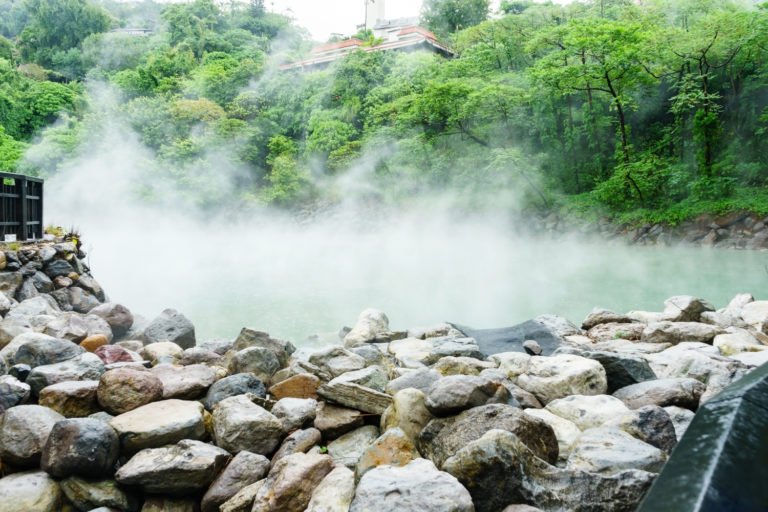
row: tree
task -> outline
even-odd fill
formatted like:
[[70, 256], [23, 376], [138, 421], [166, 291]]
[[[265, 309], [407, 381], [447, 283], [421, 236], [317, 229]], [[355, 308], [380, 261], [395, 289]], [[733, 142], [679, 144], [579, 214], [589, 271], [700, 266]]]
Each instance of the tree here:
[[423, 5], [421, 16], [424, 24], [438, 35], [445, 36], [478, 24], [486, 20], [488, 15], [490, 4], [490, 0], [426, 0]]

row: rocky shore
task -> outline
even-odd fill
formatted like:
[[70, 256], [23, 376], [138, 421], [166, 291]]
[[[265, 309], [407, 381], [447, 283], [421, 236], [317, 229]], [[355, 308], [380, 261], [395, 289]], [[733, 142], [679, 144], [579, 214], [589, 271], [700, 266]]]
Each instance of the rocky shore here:
[[704, 300], [686, 296], [670, 297], [661, 312], [593, 310], [579, 325], [547, 314], [505, 331], [475, 331], [447, 324], [393, 332], [385, 313], [372, 309], [362, 312], [353, 327], [341, 330], [337, 344], [299, 358], [293, 344], [247, 327], [234, 339], [197, 340], [192, 322], [171, 308], [149, 322], [134, 316], [127, 307], [110, 301], [83, 261], [84, 255], [74, 242], [37, 244], [0, 252], [0, 511], [257, 512], [556, 511], [628, 511], [636, 509], [700, 405], [768, 359], [768, 304], [744, 293], [718, 311]]

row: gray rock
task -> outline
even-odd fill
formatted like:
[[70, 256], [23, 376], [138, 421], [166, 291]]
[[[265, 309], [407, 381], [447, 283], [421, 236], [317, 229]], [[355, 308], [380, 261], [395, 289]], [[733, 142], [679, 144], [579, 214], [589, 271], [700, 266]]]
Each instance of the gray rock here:
[[499, 364], [493, 361], [484, 361], [469, 357], [459, 357], [447, 356], [438, 360], [431, 368], [439, 372], [442, 376], [457, 375], [471, 375], [475, 376], [479, 375], [485, 370], [496, 369]]
[[163, 390], [163, 399], [175, 398], [189, 400], [196, 399], [202, 396], [218, 378], [218, 374], [215, 369], [205, 365], [176, 366], [169, 364], [160, 364], [152, 368], [151, 371], [161, 381]]
[[30, 385], [33, 394], [38, 395], [43, 388], [55, 384], [67, 381], [81, 381], [98, 380], [105, 371], [104, 365], [99, 357], [91, 353], [86, 352], [74, 358], [62, 362], [33, 368], [25, 382]]
[[245, 395], [224, 399], [217, 404], [213, 411], [213, 436], [216, 444], [232, 453], [237, 453], [244, 450], [268, 456], [274, 452], [284, 435], [283, 426], [280, 420], [261, 407], [255, 404]]
[[194, 326], [184, 315], [173, 309], [166, 309], [146, 326], [140, 338], [148, 344], [165, 341], [169, 341], [178, 345], [183, 349], [194, 347], [196, 342]]
[[589, 330], [598, 325], [609, 323], [629, 323], [633, 321], [626, 316], [603, 308], [594, 308], [587, 316], [582, 323], [582, 329]]
[[696, 411], [700, 398], [706, 387], [699, 381], [688, 378], [678, 378], [676, 379], [659, 379], [636, 384], [618, 390], [612, 395], [620, 399], [631, 408], [636, 409], [648, 405], [657, 405], [662, 407], [674, 405]]
[[428, 368], [422, 368], [406, 373], [388, 382], [386, 389], [387, 393], [393, 395], [399, 391], [408, 388], [414, 388], [419, 390], [426, 394], [434, 383], [441, 378], [441, 374], [435, 370]]
[[312, 425], [316, 415], [317, 401], [312, 399], [286, 398], [282, 398], [272, 407], [271, 413], [281, 421], [285, 432], [290, 432], [294, 430], [301, 429]]
[[658, 473], [666, 462], [667, 456], [661, 450], [637, 439], [617, 428], [601, 427], [585, 430], [572, 447], [567, 463], [568, 469], [576, 469], [599, 474], [611, 475], [629, 469], [637, 469], [654, 473]]
[[39, 334], [28, 341], [19, 346], [12, 358], [12, 364], [26, 364], [33, 368], [40, 366], [53, 364], [65, 361], [71, 359], [84, 353], [84, 349], [68, 340], [58, 339], [45, 335]]
[[99, 334], [105, 335], [110, 342], [114, 336], [108, 324], [102, 318], [95, 315], [90, 315], [83, 316], [76, 313], [63, 313], [45, 325], [44, 333], [57, 338], [66, 339], [78, 344], [87, 337]]
[[480, 438], [491, 429], [502, 429], [513, 433], [540, 458], [554, 464], [558, 458], [558, 441], [552, 428], [544, 421], [526, 414], [520, 409], [508, 405], [494, 404], [474, 408], [453, 417], [434, 419], [420, 433], [418, 441], [418, 450], [430, 459], [439, 467], [465, 445]]
[[638, 356], [601, 351], [583, 353], [585, 357], [597, 360], [603, 367], [606, 373], [607, 385], [607, 392], [612, 393], [620, 388], [641, 382], [656, 379], [657, 377], [646, 360]]
[[24, 404], [29, 399], [31, 390], [30, 386], [10, 375], [2, 375], [0, 378], [0, 415], [6, 410], [17, 405]]
[[444, 377], [433, 384], [428, 393], [425, 404], [428, 410], [435, 416], [445, 416], [455, 414], [468, 409], [482, 405], [496, 403], [506, 403], [509, 399], [509, 394], [505, 387], [499, 383], [490, 379], [482, 377], [456, 375]]
[[265, 348], [273, 352], [279, 361], [280, 367], [284, 367], [288, 364], [290, 356], [295, 352], [296, 348], [288, 341], [276, 339], [271, 337], [266, 333], [247, 328], [243, 328], [231, 348], [236, 352], [251, 347], [258, 347]]
[[114, 417], [110, 422], [110, 426], [116, 430], [120, 439], [123, 452], [132, 453], [147, 448], [157, 447], [175, 443], [183, 439], [200, 440], [206, 435], [203, 413], [205, 408], [198, 402], [184, 401], [171, 399], [150, 403]]
[[[30, 323], [28, 318], [24, 317], [20, 318], [11, 318], [7, 317], [0, 322], [0, 345], [3, 349], [9, 345], [13, 339], [22, 334], [28, 333], [32, 334], [33, 327]], [[2, 358], [7, 361], [7, 358]]]
[[26, 472], [11, 474], [0, 479], [0, 512], [60, 512], [62, 505], [61, 490], [58, 483], [43, 471], [35, 470]]
[[382, 414], [391, 403], [391, 396], [363, 386], [341, 380], [334, 379], [327, 384], [321, 385], [317, 391], [318, 395], [330, 401], [365, 412], [373, 414]]
[[682, 438], [694, 417], [694, 413], [687, 409], [676, 406], [668, 406], [663, 408], [668, 414], [673, 424], [676, 437], [678, 442]]
[[318, 484], [313, 493], [305, 512], [348, 512], [350, 506], [355, 494], [355, 477], [354, 472], [343, 466], [337, 466]]
[[406, 388], [396, 393], [393, 397], [393, 404], [386, 410], [381, 419], [381, 430], [384, 431], [394, 428], [400, 428], [411, 440], [416, 441], [420, 433], [433, 417], [427, 409], [425, 405], [426, 397], [420, 390], [413, 388]]
[[581, 435], [581, 431], [577, 425], [573, 422], [557, 415], [545, 409], [524, 409], [525, 414], [538, 418], [546, 422], [553, 429], [558, 441], [558, 463], [564, 464], [570, 454], [571, 449], [577, 438]]
[[229, 365], [229, 371], [232, 373], [251, 373], [264, 382], [270, 382], [272, 376], [281, 368], [280, 361], [273, 351], [263, 347], [249, 347], [235, 353], [232, 358]]
[[141, 507], [136, 496], [122, 489], [115, 480], [107, 479], [100, 480], [84, 479], [76, 476], [65, 479], [60, 482], [61, 489], [69, 501], [79, 510], [92, 511], [100, 507], [106, 510], [116, 510], [127, 512], [138, 512]]
[[641, 339], [646, 326], [642, 323], [605, 323], [599, 324], [591, 328], [587, 333], [588, 337], [596, 342], [608, 341], [618, 339], [636, 341]]
[[183, 349], [175, 343], [167, 341], [152, 343], [144, 346], [141, 354], [143, 358], [150, 361], [153, 366], [158, 364], [169, 363], [174, 364], [183, 354]]
[[391, 332], [389, 328], [389, 321], [386, 315], [382, 312], [375, 309], [365, 309], [359, 316], [355, 325], [349, 333], [345, 336], [344, 341], [345, 346], [350, 347], [358, 346], [366, 343], [383, 342], [387, 342], [391, 340]]
[[364, 358], [367, 365], [385, 365], [385, 355], [376, 345], [368, 344], [350, 348], [350, 351]]
[[262, 381], [252, 374], [242, 373], [223, 378], [214, 383], [209, 389], [203, 402], [205, 406], [209, 411], [213, 409], [217, 403], [226, 398], [239, 395], [252, 394], [261, 398], [266, 398], [266, 389]]
[[125, 485], [140, 486], [144, 492], [174, 495], [182, 495], [206, 489], [225, 466], [230, 459], [230, 455], [223, 449], [198, 441], [186, 439], [174, 445], [142, 450], [135, 455], [117, 471], [115, 478], [119, 483]]
[[575, 355], [567, 355], [563, 354], [546, 357], [535, 356], [531, 358], [526, 370], [517, 379], [516, 385], [533, 394], [544, 404], [548, 403], [553, 400], [571, 395], [595, 395], [604, 394], [607, 390], [607, 380], [605, 371], [599, 362]]
[[379, 431], [377, 427], [368, 425], [357, 429], [343, 435], [328, 444], [327, 448], [329, 454], [337, 465], [344, 465], [350, 469], [354, 469], [363, 453], [376, 439], [379, 435]]
[[78, 272], [81, 274], [74, 284], [74, 286], [85, 290], [97, 298], [100, 303], [105, 301], [106, 297], [102, 287], [92, 276]]
[[375, 365], [358, 370], [347, 372], [334, 378], [332, 382], [345, 382], [357, 384], [383, 393], [388, 382], [388, 378], [386, 373], [382, 367]]
[[101, 304], [95, 296], [83, 289], [78, 287], [68, 287], [69, 298], [69, 302], [72, 306], [72, 308], [76, 313], [87, 314], [96, 307]]
[[256, 495], [264, 484], [267, 479], [263, 479], [245, 487], [239, 491], [229, 500], [220, 506], [220, 512], [251, 512], [254, 500]]
[[324, 439], [329, 440], [334, 439], [350, 431], [363, 425], [363, 416], [361, 412], [353, 409], [349, 409], [324, 402], [320, 402], [317, 409], [314, 423], [314, 427], [322, 433]]
[[8, 463], [22, 467], [35, 467], [39, 465], [42, 452], [49, 435], [55, 424], [65, 418], [53, 410], [37, 405], [20, 405], [7, 410], [0, 418], [0, 458], [4, 463]]
[[677, 322], [663, 321], [648, 324], [644, 331], [641, 338], [643, 342], [658, 343], [668, 343], [675, 344], [686, 341], [701, 342], [711, 344], [715, 337], [723, 332], [722, 328], [716, 326], [694, 322]]
[[266, 477], [270, 467], [270, 461], [264, 456], [241, 450], [230, 462], [224, 470], [213, 482], [203, 497], [201, 504], [201, 512], [218, 512], [221, 505], [230, 499], [241, 489]]
[[543, 350], [539, 343], [534, 340], [525, 340], [522, 346], [527, 353], [533, 355], [538, 355], [542, 354]]
[[314, 490], [325, 477], [333, 468], [333, 461], [328, 455], [296, 453], [282, 459], [274, 465], [268, 476], [254, 498], [252, 512], [304, 512], [308, 505]]
[[18, 301], [22, 301], [39, 296], [40, 295], [32, 280], [32, 278], [28, 277], [23, 282], [21, 286], [17, 291], [15, 296]]
[[277, 461], [294, 453], [306, 453], [315, 446], [320, 444], [322, 436], [319, 430], [315, 428], [307, 428], [309, 429], [297, 430], [293, 432], [283, 441], [278, 450], [272, 458], [271, 464], [274, 465]]
[[49, 277], [54, 278], [61, 276], [66, 277], [71, 274], [76, 272], [70, 263], [62, 259], [57, 259], [49, 262], [45, 267], [45, 272]]
[[202, 348], [196, 346], [192, 348], [184, 350], [183, 354], [179, 362], [180, 365], [187, 366], [197, 364], [216, 364], [221, 362], [223, 358], [218, 354], [212, 351]]
[[362, 369], [366, 367], [366, 360], [361, 356], [341, 347], [331, 347], [311, 354], [309, 358], [309, 362], [329, 374], [334, 378], [348, 372]]
[[638, 439], [655, 447], [669, 454], [677, 443], [677, 439], [673, 422], [666, 410], [658, 406], [650, 405], [639, 408], [616, 417], [606, 422], [605, 426], [616, 427]]
[[226, 352], [230, 350], [234, 344], [234, 340], [230, 339], [210, 339], [197, 344], [197, 347], [200, 348], [212, 351], [219, 355], [223, 356]]
[[690, 296], [675, 296], [668, 299], [664, 302], [665, 308], [663, 313], [665, 320], [676, 322], [699, 322], [702, 313], [714, 311], [714, 307], [706, 301]]
[[111, 474], [119, 454], [120, 443], [116, 432], [107, 424], [95, 419], [79, 418], [59, 421], [53, 427], [42, 452], [41, 468], [56, 478], [64, 478], [75, 475], [86, 477], [100, 477]]
[[23, 282], [23, 274], [20, 272], [0, 272], [0, 292], [10, 299], [14, 298], [18, 290], [21, 286]]
[[92, 309], [89, 313], [103, 318], [111, 328], [114, 334], [118, 338], [126, 334], [133, 324], [134, 320], [133, 315], [128, 308], [120, 304], [111, 302], [107, 302], [99, 305]]
[[349, 512], [368, 512], [374, 510], [381, 512], [475, 512], [470, 494], [455, 477], [440, 471], [429, 461], [422, 459], [417, 459], [402, 467], [380, 466], [365, 473], [358, 484]]

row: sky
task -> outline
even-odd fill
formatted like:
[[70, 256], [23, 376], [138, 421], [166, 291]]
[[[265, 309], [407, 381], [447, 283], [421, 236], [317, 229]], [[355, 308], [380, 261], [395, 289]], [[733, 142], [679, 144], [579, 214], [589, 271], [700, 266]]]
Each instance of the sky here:
[[[324, 41], [333, 33], [339, 33], [347, 35], [356, 33], [356, 26], [364, 23], [365, 17], [365, 0], [266, 0], [265, 5], [272, 11], [290, 15], [295, 18], [298, 25], [308, 29], [315, 40]], [[421, 7], [421, 0], [386, 0], [386, 18], [414, 17], [419, 15]]]

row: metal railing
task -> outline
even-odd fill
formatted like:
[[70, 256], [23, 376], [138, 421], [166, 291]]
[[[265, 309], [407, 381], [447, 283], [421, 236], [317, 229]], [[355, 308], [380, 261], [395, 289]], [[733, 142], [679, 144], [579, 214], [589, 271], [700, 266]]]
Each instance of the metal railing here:
[[5, 235], [15, 235], [18, 241], [34, 240], [43, 238], [43, 180], [27, 176], [7, 173], [0, 173], [0, 242], [6, 239]]

